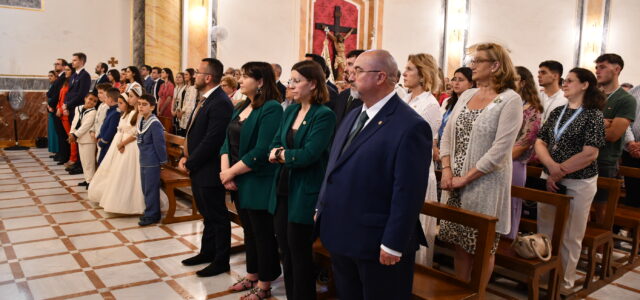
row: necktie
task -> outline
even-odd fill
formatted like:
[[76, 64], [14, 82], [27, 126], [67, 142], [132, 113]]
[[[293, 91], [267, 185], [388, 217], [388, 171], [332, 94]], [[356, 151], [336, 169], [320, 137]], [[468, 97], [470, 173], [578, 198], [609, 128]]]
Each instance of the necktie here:
[[201, 97], [197, 104], [196, 108], [194, 110], [187, 128], [187, 132], [185, 135], [185, 140], [183, 146], [184, 152], [186, 157], [190, 156], [189, 155], [188, 146], [188, 136], [193, 123], [199, 111], [206, 99], [207, 98]]
[[357, 136], [364, 126], [366, 122], [369, 118], [366, 112], [367, 111], [362, 111], [356, 123], [354, 128], [352, 129], [344, 146], [343, 145], [342, 154], [346, 150], [356, 136]]
[[349, 112], [349, 109], [353, 101], [353, 98], [350, 94], [347, 100], [345, 112], [345, 114], [348, 110]]

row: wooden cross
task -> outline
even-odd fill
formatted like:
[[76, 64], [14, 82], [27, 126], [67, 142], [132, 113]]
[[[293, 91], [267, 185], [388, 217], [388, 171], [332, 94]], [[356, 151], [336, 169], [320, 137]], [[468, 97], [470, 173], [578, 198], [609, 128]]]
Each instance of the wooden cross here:
[[112, 66], [110, 67], [115, 67], [116, 64], [118, 64], [118, 60], [115, 59], [115, 57], [111, 57], [111, 59], [107, 62]]
[[345, 27], [344, 27], [340, 25], [340, 20], [342, 15], [340, 6], [335, 6], [334, 9], [334, 24], [330, 24], [318, 23], [315, 24], [315, 29], [318, 29], [323, 30], [327, 27], [336, 34], [341, 33], [347, 33], [351, 30], [353, 29], [352, 33], [357, 33], [357, 28]]

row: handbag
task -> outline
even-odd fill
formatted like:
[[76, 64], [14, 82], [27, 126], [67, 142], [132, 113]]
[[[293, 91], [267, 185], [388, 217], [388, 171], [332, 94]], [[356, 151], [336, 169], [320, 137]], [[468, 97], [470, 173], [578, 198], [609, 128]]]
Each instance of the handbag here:
[[543, 261], [548, 261], [551, 257], [551, 243], [549, 237], [546, 235], [541, 233], [524, 235], [522, 233], [518, 233], [518, 236], [514, 240], [511, 246], [518, 255], [524, 258], [529, 259], [538, 258]]

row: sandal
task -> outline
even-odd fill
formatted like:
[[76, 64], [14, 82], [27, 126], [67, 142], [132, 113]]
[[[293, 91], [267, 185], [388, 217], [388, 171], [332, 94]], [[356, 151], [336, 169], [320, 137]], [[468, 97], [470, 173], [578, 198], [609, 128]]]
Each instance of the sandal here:
[[240, 298], [242, 300], [262, 300], [270, 298], [272, 296], [271, 292], [271, 288], [266, 289], [262, 289], [256, 286], [250, 290], [250, 292]]
[[254, 288], [257, 284], [258, 280], [253, 281], [248, 279], [244, 277], [238, 280], [238, 281], [228, 288], [228, 291], [234, 292], [238, 292], [250, 290]]

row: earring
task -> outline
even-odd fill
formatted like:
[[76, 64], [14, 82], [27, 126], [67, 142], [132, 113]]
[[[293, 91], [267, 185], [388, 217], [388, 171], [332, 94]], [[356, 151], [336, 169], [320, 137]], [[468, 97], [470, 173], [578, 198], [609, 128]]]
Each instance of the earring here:
[[262, 90], [261, 87], [258, 87], [256, 94], [257, 92], [257, 94], [261, 94]]

